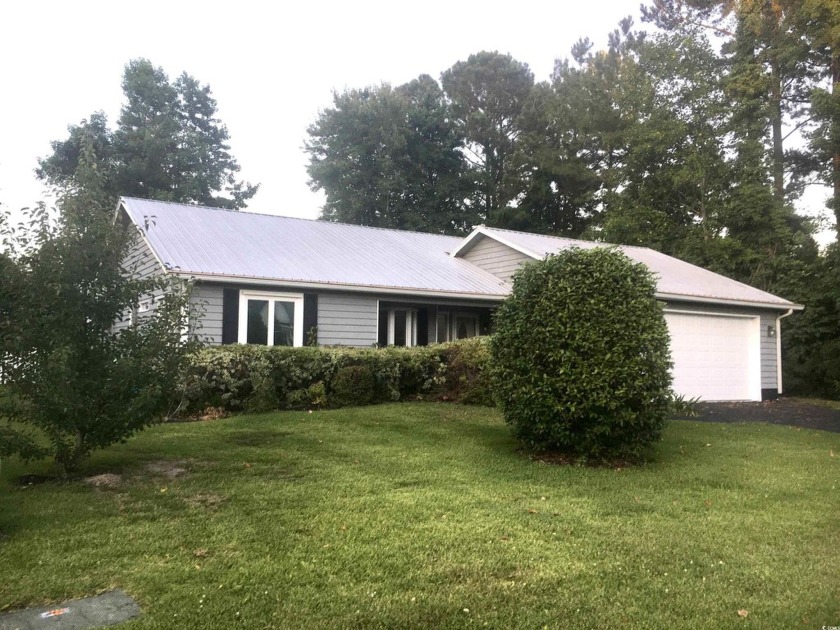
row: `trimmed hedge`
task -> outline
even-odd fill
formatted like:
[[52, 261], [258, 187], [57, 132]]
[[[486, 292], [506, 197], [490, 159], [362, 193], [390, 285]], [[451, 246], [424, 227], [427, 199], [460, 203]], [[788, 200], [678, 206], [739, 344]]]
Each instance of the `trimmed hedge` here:
[[619, 251], [603, 248], [584, 250], [573, 248], [525, 266], [514, 276], [513, 291], [496, 312], [496, 332], [491, 343], [495, 389], [507, 423], [512, 424], [516, 437], [534, 450], [557, 451], [584, 459], [604, 459], [639, 456], [645, 448], [660, 438], [669, 409], [671, 380], [668, 333], [661, 305], [655, 297], [656, 279], [644, 265], [635, 263]]
[[203, 348], [193, 356], [182, 384], [183, 406], [185, 414], [198, 414], [211, 407], [232, 412], [244, 411], [257, 412], [279, 409], [302, 409], [349, 406], [426, 397], [475, 404], [492, 404], [491, 390], [486, 376], [489, 354], [487, 338], [475, 338], [427, 347], [362, 349], [331, 347], [307, 347], [299, 348], [232, 345]]

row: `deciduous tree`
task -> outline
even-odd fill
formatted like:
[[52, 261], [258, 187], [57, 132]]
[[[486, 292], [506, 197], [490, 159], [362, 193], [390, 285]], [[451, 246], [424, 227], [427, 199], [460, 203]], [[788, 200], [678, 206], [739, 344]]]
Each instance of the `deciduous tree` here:
[[[174, 390], [189, 345], [182, 336], [186, 319], [186, 293], [178, 286], [164, 287], [165, 280], [136, 278], [120, 266], [135, 235], [131, 228], [112, 221], [112, 205], [95, 147], [96, 135], [79, 131], [80, 157], [72, 180], [76, 190], [63, 194], [59, 201], [60, 214], [56, 219], [42, 204], [34, 209], [28, 229], [12, 231], [8, 222], [0, 221], [5, 250], [0, 258], [4, 280], [0, 285], [0, 368], [6, 389], [0, 400], [0, 415], [8, 420], [0, 434], [0, 453], [15, 452], [26, 458], [50, 454], [65, 472], [73, 471], [91, 451], [123, 440], [175, 408]], [[121, 333], [114, 332], [113, 324], [123, 313], [137, 307], [142, 296], [160, 288], [168, 289], [154, 316], [140, 319]]]
[[467, 232], [477, 220], [464, 202], [469, 193], [459, 150], [462, 140], [452, 121], [441, 89], [431, 76], [424, 75], [409, 83], [395, 88], [386, 85], [334, 94], [333, 107], [320, 113], [317, 121], [309, 127], [306, 150], [310, 157], [308, 169], [311, 188], [325, 191], [326, 201], [322, 214], [324, 219], [365, 225], [454, 234]]
[[127, 63], [122, 84], [126, 100], [114, 130], [110, 129], [105, 114], [98, 111], [77, 125], [70, 125], [67, 139], [52, 142], [52, 155], [40, 160], [36, 176], [64, 194], [77, 190], [80, 184], [76, 179], [82, 152], [82, 138], [90, 138], [96, 166], [103, 178], [103, 188], [113, 206], [120, 195], [230, 208], [243, 208], [256, 193], [258, 186], [237, 180], [239, 165], [230, 152], [228, 129], [217, 117], [217, 104], [209, 88], [184, 72], [172, 83], [163, 70], [144, 58]]

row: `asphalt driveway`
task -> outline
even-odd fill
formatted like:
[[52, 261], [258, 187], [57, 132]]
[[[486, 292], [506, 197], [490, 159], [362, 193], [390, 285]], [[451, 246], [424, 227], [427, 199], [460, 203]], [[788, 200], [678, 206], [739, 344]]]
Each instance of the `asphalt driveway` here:
[[840, 410], [833, 409], [793, 399], [781, 398], [773, 401], [757, 402], [707, 403], [697, 404], [698, 417], [682, 418], [698, 421], [731, 423], [738, 422], [762, 422], [772, 424], [785, 425], [836, 432], [840, 433]]

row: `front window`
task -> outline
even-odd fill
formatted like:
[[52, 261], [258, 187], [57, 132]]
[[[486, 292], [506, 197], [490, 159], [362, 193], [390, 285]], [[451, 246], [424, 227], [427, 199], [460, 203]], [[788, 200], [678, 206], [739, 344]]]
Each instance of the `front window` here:
[[469, 315], [459, 314], [455, 316], [455, 338], [460, 339], [471, 338], [479, 335], [479, 324], [478, 317], [474, 315]]
[[238, 338], [239, 343], [250, 344], [299, 347], [303, 345], [303, 296], [298, 294], [271, 293], [240, 291], [239, 331]]
[[437, 314], [437, 336], [436, 338], [438, 343], [444, 343], [451, 340], [450, 329], [450, 320], [448, 312], [439, 312]]
[[387, 333], [387, 345], [397, 346], [412, 347], [417, 345], [417, 311], [413, 309], [399, 308], [393, 308], [386, 311]]

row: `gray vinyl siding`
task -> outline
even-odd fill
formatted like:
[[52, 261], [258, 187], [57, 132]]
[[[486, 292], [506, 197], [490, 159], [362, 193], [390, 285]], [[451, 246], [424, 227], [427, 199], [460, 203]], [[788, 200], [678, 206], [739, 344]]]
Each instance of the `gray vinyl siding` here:
[[318, 298], [318, 344], [324, 346], [335, 345], [369, 347], [377, 343], [378, 313], [378, 301], [376, 297], [366, 295], [321, 293]]
[[219, 285], [197, 284], [193, 289], [190, 298], [191, 328], [191, 334], [196, 335], [200, 341], [208, 345], [220, 345], [222, 341], [222, 327], [223, 287]]
[[[157, 276], [165, 272], [162, 267], [143, 238], [139, 238], [130, 249], [122, 266], [132, 278], [143, 280]], [[149, 311], [138, 313], [138, 318], [150, 317], [154, 314], [163, 295], [162, 291], [158, 290], [151, 294], [143, 295], [140, 301], [151, 300]], [[125, 311], [114, 325], [113, 330], [118, 332], [127, 328], [131, 325], [131, 311]]]
[[[776, 343], [780, 331], [776, 330], [776, 317], [780, 314], [776, 312], [738, 307], [675, 302], [669, 302], [666, 307], [677, 310], [713, 314], [717, 313], [726, 314], [735, 314], [760, 317], [760, 354], [761, 376], [761, 389], [778, 390], [777, 353]], [[772, 327], [777, 333], [773, 336], [768, 336], [768, 327]]]
[[503, 280], [508, 281], [517, 269], [524, 263], [534, 259], [491, 238], [483, 237], [463, 255], [464, 259], [471, 263]]
[[[779, 339], [779, 332], [776, 328], [776, 318], [777, 314], [765, 314], [761, 314], [760, 327], [761, 353], [761, 385], [762, 389], [779, 389], [778, 385], [778, 364], [777, 343]], [[767, 335], [768, 327], [776, 331], [775, 336], [771, 337]]]

